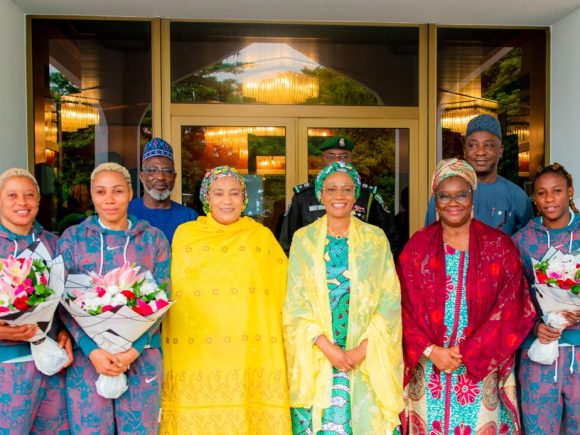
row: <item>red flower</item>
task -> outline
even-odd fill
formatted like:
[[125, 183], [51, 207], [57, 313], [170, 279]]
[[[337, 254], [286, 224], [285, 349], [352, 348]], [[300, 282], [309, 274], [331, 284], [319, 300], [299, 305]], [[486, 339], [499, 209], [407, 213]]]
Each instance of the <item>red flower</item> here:
[[137, 300], [137, 305], [132, 308], [134, 311], [143, 316], [147, 316], [153, 314], [153, 309], [146, 303], [141, 300]]
[[569, 290], [572, 286], [576, 285], [576, 283], [574, 280], [567, 278], [569, 279], [563, 280], [557, 280], [558, 288], [559, 286], [562, 290], [563, 289]]
[[508, 435], [510, 432], [510, 428], [508, 424], [504, 423], [500, 425], [499, 431], [500, 435]]
[[111, 305], [104, 305], [101, 310], [102, 313], [109, 311], [114, 307]]
[[429, 433], [429, 435], [441, 435], [443, 431], [441, 422], [437, 420], [434, 420], [432, 423], [432, 429]]
[[[440, 378], [441, 377], [434, 372], [432, 372], [430, 376], [430, 380], [428, 384], [428, 387], [430, 391], [433, 398], [438, 399], [441, 397], [442, 390], [442, 386]], [[433, 422], [433, 426], [435, 427], [435, 422]]]
[[44, 275], [41, 275], [40, 278], [40, 282], [45, 285], [48, 285], [48, 282]]
[[2, 306], [0, 308], [0, 313], [7, 312], [10, 310], [6, 307]]
[[461, 423], [459, 426], [455, 427], [454, 431], [454, 435], [470, 435], [472, 431], [471, 427]]
[[136, 297], [134, 293], [132, 291], [128, 290], [124, 290], [121, 292], [127, 299], [131, 300], [132, 299], [136, 299]]
[[458, 383], [454, 386], [454, 390], [457, 396], [457, 400], [462, 406], [467, 404], [471, 404], [475, 402], [476, 398], [481, 392], [479, 388], [466, 374], [458, 375], [457, 382]]
[[539, 282], [539, 283], [545, 284], [548, 278], [547, 275], [540, 270], [536, 270], [536, 276]]
[[20, 311], [26, 311], [29, 307], [28, 303], [28, 299], [27, 295], [22, 297], [16, 298], [13, 303], [14, 307], [18, 309]]
[[105, 295], [106, 291], [106, 290], [100, 287], [97, 287], [95, 290], [97, 294], [98, 297], [101, 297]]

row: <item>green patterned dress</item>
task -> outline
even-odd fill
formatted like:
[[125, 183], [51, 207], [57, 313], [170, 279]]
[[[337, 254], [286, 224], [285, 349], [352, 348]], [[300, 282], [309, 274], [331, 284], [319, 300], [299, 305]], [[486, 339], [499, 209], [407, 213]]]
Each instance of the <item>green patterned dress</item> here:
[[[333, 339], [334, 343], [344, 349], [346, 344], [348, 324], [350, 293], [350, 282], [348, 270], [348, 239], [328, 235], [324, 251], [329, 298], [332, 316]], [[331, 402], [331, 406], [324, 410], [322, 417], [322, 429], [317, 435], [341, 434], [346, 435], [352, 434], [351, 419], [350, 386], [349, 374], [341, 372], [333, 368], [333, 382]], [[311, 410], [303, 408], [291, 408], [293, 434], [313, 434], [312, 425]]]

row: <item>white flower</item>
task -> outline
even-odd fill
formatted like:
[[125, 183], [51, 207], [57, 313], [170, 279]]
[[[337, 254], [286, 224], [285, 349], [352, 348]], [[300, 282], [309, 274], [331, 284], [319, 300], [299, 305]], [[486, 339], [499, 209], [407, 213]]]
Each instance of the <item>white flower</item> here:
[[158, 289], [154, 282], [150, 281], [145, 281], [142, 285], [140, 289], [141, 294], [145, 295], [149, 295], [149, 294], [154, 292]]
[[127, 304], [127, 299], [123, 294], [119, 293], [116, 293], [111, 299], [111, 305], [116, 306], [123, 306]]
[[155, 300], [163, 300], [168, 301], [167, 294], [163, 291], [161, 291], [155, 295]]

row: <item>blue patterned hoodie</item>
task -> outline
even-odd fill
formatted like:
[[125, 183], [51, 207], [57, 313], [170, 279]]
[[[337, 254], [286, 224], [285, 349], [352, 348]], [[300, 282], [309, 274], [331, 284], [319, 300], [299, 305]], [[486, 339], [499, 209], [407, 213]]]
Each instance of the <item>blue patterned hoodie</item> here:
[[[32, 231], [27, 235], [20, 235], [12, 232], [4, 226], [0, 224], [0, 258], [6, 258], [11, 255], [16, 256], [22, 252], [36, 240], [41, 240], [54, 258], [58, 239], [57, 236], [43, 229], [41, 225], [34, 221]], [[8, 361], [17, 358], [26, 357], [31, 355], [30, 346], [28, 342], [17, 342], [5, 340], [0, 340], [0, 362]], [[48, 335], [55, 338], [56, 332], [59, 328], [59, 322], [53, 322], [52, 328]]]
[[[131, 224], [127, 231], [118, 231], [107, 229], [99, 223], [97, 214], [88, 218], [80, 224], [69, 228], [64, 232], [59, 241], [57, 251], [63, 256], [65, 267], [68, 273], [85, 273], [93, 272], [104, 274], [123, 265], [127, 261], [141, 267], [140, 272], [150, 271], [159, 286], [166, 281], [169, 285], [170, 258], [170, 249], [166, 238], [160, 230], [152, 226], [146, 221], [137, 219], [132, 216], [129, 217]], [[94, 350], [98, 348], [95, 342], [87, 336], [66, 311], [62, 308], [61, 316], [75, 343], [87, 357]], [[160, 349], [159, 327], [161, 320], [159, 320], [132, 345], [140, 354], [146, 346]]]
[[[531, 258], [540, 261], [544, 256], [551, 246], [559, 250], [564, 253], [580, 253], [580, 214], [572, 214], [572, 218], [570, 223], [566, 227], [558, 229], [550, 229], [544, 226], [541, 217], [537, 217], [529, 221], [527, 225], [516, 233], [513, 237], [513, 241], [517, 246], [522, 257], [526, 277], [530, 285], [530, 289], [536, 305], [538, 313], [541, 313], [537, 302], [534, 284], [534, 273]], [[563, 330], [560, 342], [562, 344], [566, 344], [575, 346], [580, 345], [580, 324]], [[535, 338], [536, 338], [532, 331], [520, 348], [528, 349]]]

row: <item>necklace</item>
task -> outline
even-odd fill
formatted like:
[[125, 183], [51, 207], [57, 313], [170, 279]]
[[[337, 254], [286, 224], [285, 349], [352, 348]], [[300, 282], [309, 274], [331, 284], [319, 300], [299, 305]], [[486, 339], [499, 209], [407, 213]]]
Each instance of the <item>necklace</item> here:
[[327, 229], [328, 234], [334, 237], [338, 238], [347, 237], [349, 232], [349, 228], [348, 227], [345, 229], [341, 231], [338, 231], [334, 229], [329, 225], [328, 224]]

